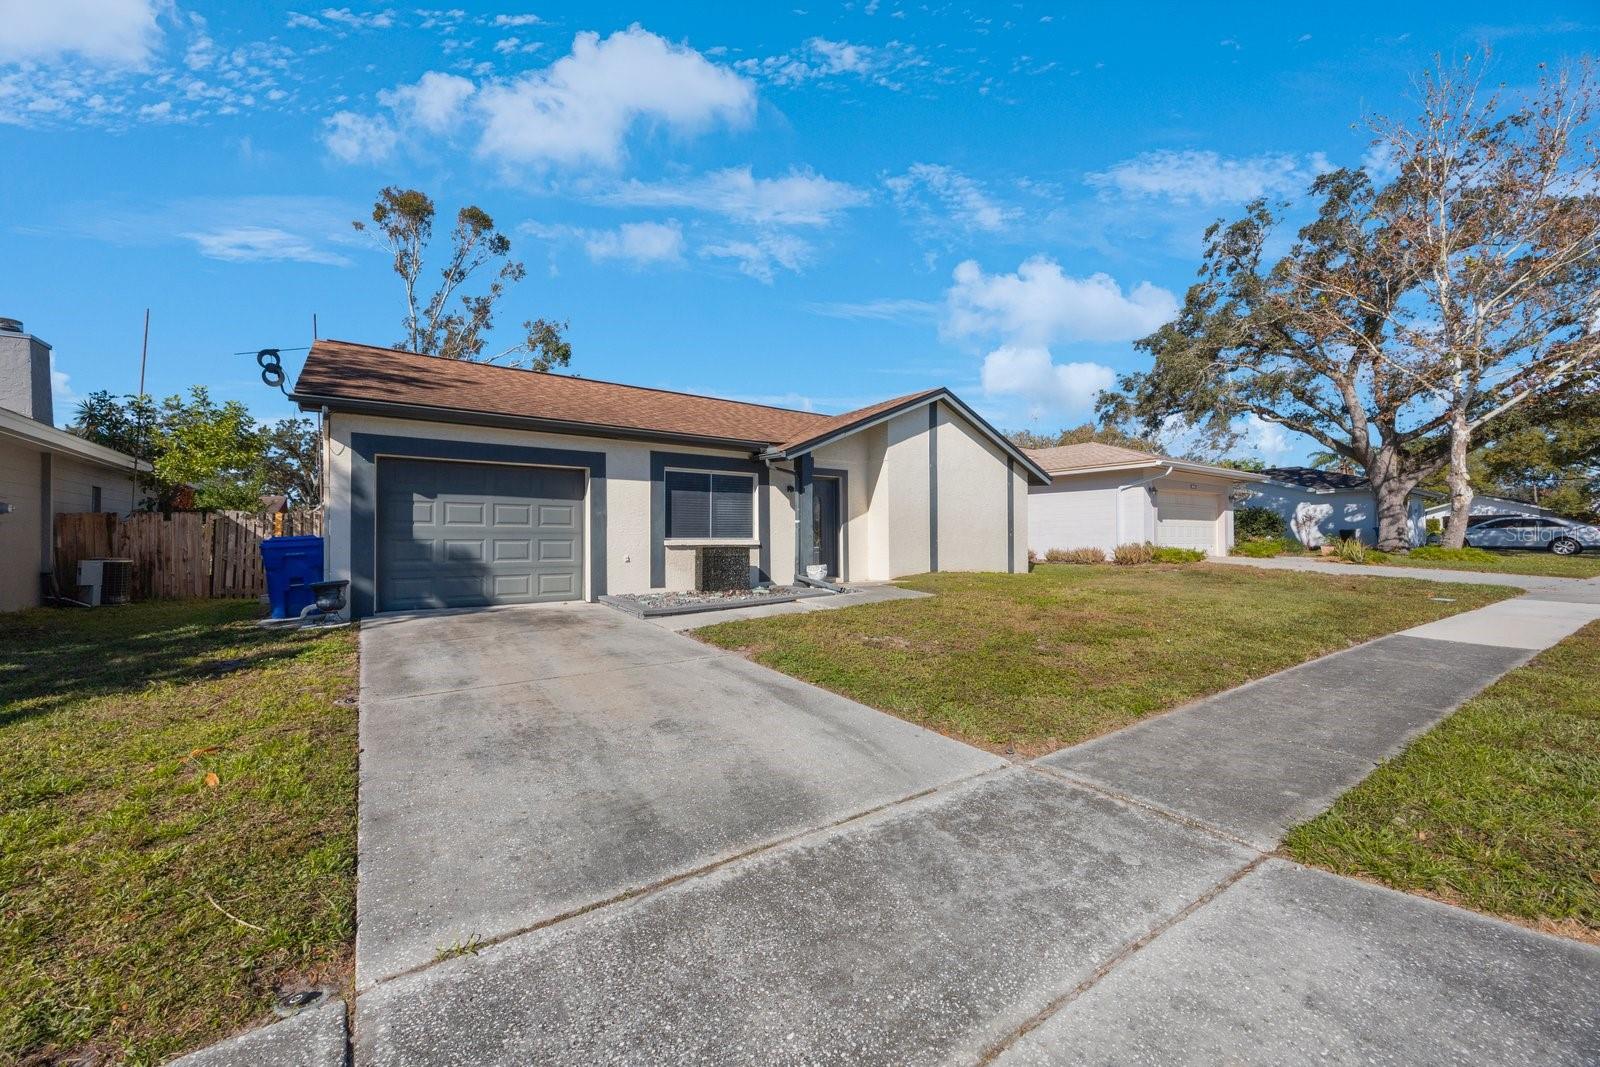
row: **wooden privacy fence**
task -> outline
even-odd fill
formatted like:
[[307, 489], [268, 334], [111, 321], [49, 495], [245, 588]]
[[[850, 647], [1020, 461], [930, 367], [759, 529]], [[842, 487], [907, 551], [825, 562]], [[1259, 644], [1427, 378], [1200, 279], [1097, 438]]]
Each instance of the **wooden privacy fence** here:
[[55, 516], [55, 558], [57, 586], [69, 596], [76, 583], [78, 561], [98, 557], [125, 558], [133, 560], [133, 598], [254, 597], [266, 592], [259, 545], [265, 537], [322, 533], [322, 514], [319, 508], [267, 514], [237, 511], [154, 513], [137, 513], [126, 518], [106, 513], [59, 514]]

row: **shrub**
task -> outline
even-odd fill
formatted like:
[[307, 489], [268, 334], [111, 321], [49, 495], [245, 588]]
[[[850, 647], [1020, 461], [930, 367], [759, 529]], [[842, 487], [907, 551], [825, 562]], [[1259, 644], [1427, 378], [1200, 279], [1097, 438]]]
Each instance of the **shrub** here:
[[1419, 560], [1439, 562], [1478, 563], [1494, 563], [1497, 558], [1493, 553], [1481, 548], [1467, 547], [1453, 549], [1439, 546], [1421, 546], [1411, 550], [1409, 558]]
[[1206, 558], [1206, 553], [1200, 550], [1166, 546], [1154, 548], [1152, 553], [1154, 562], [1173, 564], [1183, 564], [1197, 562]]
[[1442, 535], [1444, 527], [1443, 519], [1436, 517], [1431, 517], [1426, 519], [1425, 524], [1425, 530], [1427, 534], [1434, 535]]
[[1285, 536], [1286, 530], [1283, 518], [1277, 513], [1267, 508], [1256, 506], [1235, 507], [1233, 514], [1236, 540], [1245, 541], [1257, 541], [1279, 539]]
[[1347, 537], [1339, 540], [1335, 547], [1335, 555], [1342, 561], [1355, 564], [1368, 563], [1369, 549], [1358, 537]]
[[1154, 557], [1154, 546], [1148, 543], [1128, 543], [1119, 545], [1115, 547], [1112, 558], [1114, 563], [1118, 565], [1137, 565], [1151, 563]]
[[1236, 543], [1232, 554], [1252, 558], [1271, 558], [1288, 551], [1299, 549], [1298, 543], [1291, 543], [1281, 538], [1274, 538]]
[[1045, 559], [1052, 563], [1081, 564], [1101, 564], [1106, 562], [1106, 556], [1103, 550], [1097, 547], [1078, 547], [1080, 548], [1064, 549], [1054, 548], [1047, 551]]

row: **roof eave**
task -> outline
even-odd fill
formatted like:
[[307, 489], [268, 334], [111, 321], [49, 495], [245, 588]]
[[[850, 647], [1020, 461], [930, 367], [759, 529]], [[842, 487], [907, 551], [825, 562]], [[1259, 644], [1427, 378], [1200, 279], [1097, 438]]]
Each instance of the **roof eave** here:
[[0, 434], [56, 454], [65, 455], [112, 470], [146, 473], [152, 469], [149, 463], [77, 436], [69, 432], [0, 407]]
[[655, 430], [460, 409], [324, 396], [296, 391], [288, 395], [302, 410], [314, 411], [326, 408], [330, 411], [404, 418], [419, 421], [456, 423], [518, 429], [526, 429], [580, 436], [691, 444], [757, 453], [770, 447], [772, 442]]
[[1020, 465], [1032, 484], [1047, 485], [1052, 480], [1049, 473], [945, 387], [914, 397], [865, 419], [793, 444], [768, 447], [760, 457], [769, 461], [793, 458], [885, 422], [906, 412], [942, 400], [957, 408], [964, 418], [985, 431], [1008, 456]]
[[1162, 457], [1153, 457], [1148, 460], [1134, 461], [1118, 464], [1106, 464], [1049, 471], [1051, 478], [1084, 474], [1142, 470], [1157, 467], [1169, 467], [1174, 471], [1222, 478], [1234, 481], [1261, 482], [1269, 480], [1266, 476], [1258, 473]]

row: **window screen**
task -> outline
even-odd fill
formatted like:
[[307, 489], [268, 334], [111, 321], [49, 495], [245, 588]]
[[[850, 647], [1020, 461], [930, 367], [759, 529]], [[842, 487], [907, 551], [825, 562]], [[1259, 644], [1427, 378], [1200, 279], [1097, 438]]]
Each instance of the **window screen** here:
[[666, 517], [666, 537], [674, 539], [710, 538], [745, 539], [753, 537], [753, 477], [746, 475], [714, 474], [708, 472], [668, 471], [665, 475]]

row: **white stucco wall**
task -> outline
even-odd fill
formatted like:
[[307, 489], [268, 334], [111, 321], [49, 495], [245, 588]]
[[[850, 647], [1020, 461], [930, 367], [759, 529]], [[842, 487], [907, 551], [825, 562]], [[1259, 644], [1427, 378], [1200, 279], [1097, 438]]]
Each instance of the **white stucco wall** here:
[[[558, 448], [605, 453], [606, 457], [606, 591], [613, 593], [641, 593], [650, 591], [651, 508], [650, 493], [650, 452], [657, 451], [749, 458], [747, 453], [674, 445], [429, 422], [335, 412], [330, 418], [330, 442], [326, 489], [327, 572], [330, 578], [350, 578], [350, 518], [351, 434], [364, 433], [517, 446]], [[792, 513], [770, 516], [774, 539], [772, 564], [793, 571]], [[687, 588], [693, 579], [692, 552], [667, 550], [667, 588]], [[585, 595], [592, 597], [593, 568], [585, 518]], [[790, 528], [786, 566], [778, 529], [786, 524]], [[761, 502], [770, 508], [783, 498], [769, 491]]]
[[1096, 547], [1109, 552], [1115, 545], [1121, 476], [1110, 474], [1088, 474], [1080, 476], [1056, 477], [1049, 486], [1031, 486], [1028, 503], [1028, 548], [1041, 558], [1050, 550]]
[[938, 525], [939, 569], [957, 571], [1006, 571], [1008, 566], [1007, 543], [1007, 455], [982, 432], [946, 405], [938, 404]]
[[[326, 487], [327, 569], [330, 577], [350, 578], [351, 436], [360, 433], [528, 447], [543, 447], [604, 452], [607, 471], [606, 592], [637, 593], [650, 591], [650, 452], [657, 451], [749, 458], [745, 452], [336, 413], [330, 416]], [[918, 408], [818, 449], [812, 457], [817, 467], [846, 472], [847, 578], [852, 581], [881, 580], [929, 570], [929, 445], [927, 408]], [[940, 568], [951, 570], [1004, 570], [1007, 563], [1007, 456], [952, 410], [944, 409], [939, 424]], [[788, 462], [769, 468], [770, 484], [759, 505], [768, 515], [770, 576], [781, 585], [793, 582], [796, 534], [792, 466]], [[1015, 568], [1025, 568], [1029, 509], [1026, 478], [1020, 471], [1012, 473]], [[693, 549], [666, 547], [666, 588], [690, 588], [694, 581]], [[584, 543], [586, 595], [592, 597], [593, 563], [587, 536]]]
[[884, 508], [887, 515], [887, 551], [882, 578], [927, 572], [930, 566], [929, 495], [929, 461], [928, 416], [926, 408], [917, 408], [887, 421], [885, 456], [878, 489], [874, 496], [873, 509]]
[[1232, 545], [1232, 513], [1228, 495], [1233, 483], [1228, 479], [1177, 472], [1152, 479], [1153, 469], [1060, 475], [1049, 486], [1032, 486], [1028, 498], [1029, 548], [1040, 557], [1053, 548], [1097, 547], [1109, 553], [1119, 544], [1157, 542], [1157, 498], [1162, 490], [1215, 494], [1220, 509], [1213, 552], [1224, 555]]

